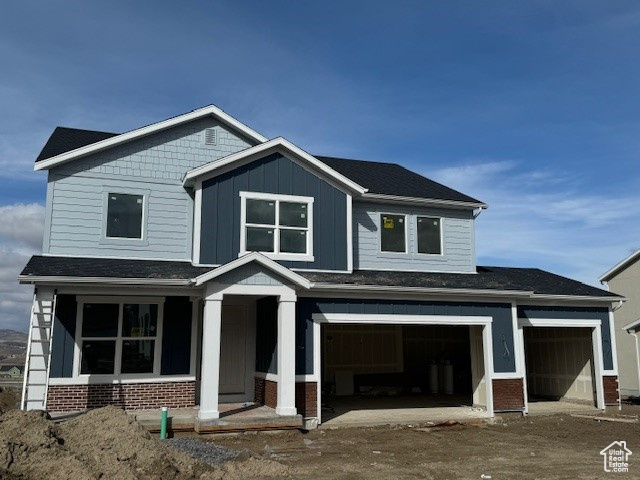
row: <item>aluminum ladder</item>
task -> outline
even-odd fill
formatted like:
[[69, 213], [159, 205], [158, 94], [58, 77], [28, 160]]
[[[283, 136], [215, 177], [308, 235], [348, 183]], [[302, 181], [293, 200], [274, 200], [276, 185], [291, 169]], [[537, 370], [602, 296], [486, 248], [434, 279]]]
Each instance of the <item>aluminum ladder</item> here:
[[49, 379], [54, 318], [57, 296], [56, 291], [36, 288], [32, 305], [29, 327], [29, 333], [21, 403], [21, 410], [45, 410], [46, 406], [49, 383]]

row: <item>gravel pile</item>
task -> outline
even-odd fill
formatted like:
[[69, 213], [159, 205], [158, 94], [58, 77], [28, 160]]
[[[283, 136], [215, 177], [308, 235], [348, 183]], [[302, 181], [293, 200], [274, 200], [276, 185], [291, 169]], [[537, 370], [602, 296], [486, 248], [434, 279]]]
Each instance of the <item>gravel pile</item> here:
[[179, 450], [189, 454], [194, 458], [212, 466], [218, 465], [229, 460], [235, 459], [242, 454], [243, 457], [247, 452], [233, 450], [223, 447], [191, 437], [180, 437], [176, 438], [167, 439], [166, 443]]

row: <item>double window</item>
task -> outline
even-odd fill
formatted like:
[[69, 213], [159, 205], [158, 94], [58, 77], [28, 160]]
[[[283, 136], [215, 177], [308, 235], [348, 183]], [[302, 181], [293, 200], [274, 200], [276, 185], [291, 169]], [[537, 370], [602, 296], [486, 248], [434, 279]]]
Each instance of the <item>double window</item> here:
[[284, 195], [266, 194], [250, 192], [240, 192], [242, 223], [241, 227], [240, 254], [255, 251], [263, 253], [275, 259], [286, 260], [313, 261], [312, 245], [313, 205], [313, 198]]
[[409, 230], [408, 221], [415, 219], [416, 249], [417, 253], [421, 254], [442, 255], [442, 222], [440, 218], [435, 217], [419, 216], [411, 217], [407, 215], [395, 214], [380, 214], [380, 246], [381, 252], [398, 253], [409, 253], [408, 238], [408, 232]]
[[79, 374], [84, 375], [159, 374], [161, 338], [161, 303], [154, 301], [136, 303], [130, 302], [110, 302], [100, 299], [80, 303], [82, 315], [78, 326], [79, 364]]

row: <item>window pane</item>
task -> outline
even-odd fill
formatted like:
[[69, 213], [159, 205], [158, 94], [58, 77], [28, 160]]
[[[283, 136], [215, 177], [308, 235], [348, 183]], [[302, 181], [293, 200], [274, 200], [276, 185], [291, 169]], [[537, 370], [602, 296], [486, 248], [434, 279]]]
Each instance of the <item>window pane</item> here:
[[406, 252], [405, 231], [405, 217], [402, 215], [381, 215], [381, 250], [384, 252]]
[[264, 200], [246, 199], [246, 223], [264, 224], [271, 225], [275, 225], [275, 201]]
[[82, 337], [113, 337], [117, 336], [118, 327], [119, 305], [114, 303], [104, 304], [84, 304], [83, 310], [82, 333]]
[[441, 248], [440, 219], [425, 217], [417, 217], [418, 253], [435, 254], [441, 254]]
[[122, 346], [122, 354], [121, 373], [153, 373], [154, 350], [155, 344], [155, 340], [124, 340]]
[[86, 340], [82, 342], [81, 361], [81, 374], [114, 374], [115, 346], [115, 341]]
[[274, 252], [274, 229], [247, 227], [246, 230], [246, 251]]
[[307, 231], [294, 230], [280, 229], [280, 252], [285, 253], [306, 253], [307, 235]]
[[280, 209], [279, 224], [283, 226], [307, 227], [307, 204], [303, 203], [280, 202], [279, 207]]
[[158, 306], [155, 304], [125, 304], [123, 307], [123, 337], [152, 337], [157, 335], [157, 316]]
[[143, 196], [139, 195], [119, 194], [109, 193], [108, 198], [107, 229], [106, 237], [131, 238], [142, 238], [142, 224]]

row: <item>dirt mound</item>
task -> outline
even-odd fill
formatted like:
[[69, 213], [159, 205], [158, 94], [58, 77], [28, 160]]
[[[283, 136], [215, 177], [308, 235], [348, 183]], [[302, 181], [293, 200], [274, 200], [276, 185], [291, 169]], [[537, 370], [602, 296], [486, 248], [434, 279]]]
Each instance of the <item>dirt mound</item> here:
[[9, 411], [0, 416], [0, 478], [17, 479], [38, 479], [42, 478], [71, 479], [116, 479], [120, 480], [157, 478], [180, 480], [193, 479], [240, 478], [278, 476], [286, 475], [286, 467], [272, 461], [253, 459], [241, 462], [228, 462], [216, 467], [211, 467], [153, 437], [130, 416], [116, 407], [107, 407], [91, 411], [72, 420], [56, 425], [44, 412], [36, 411], [25, 412], [18, 410]]
[[0, 414], [1, 414], [9, 410], [17, 408], [20, 397], [18, 390], [8, 387], [0, 387]]

